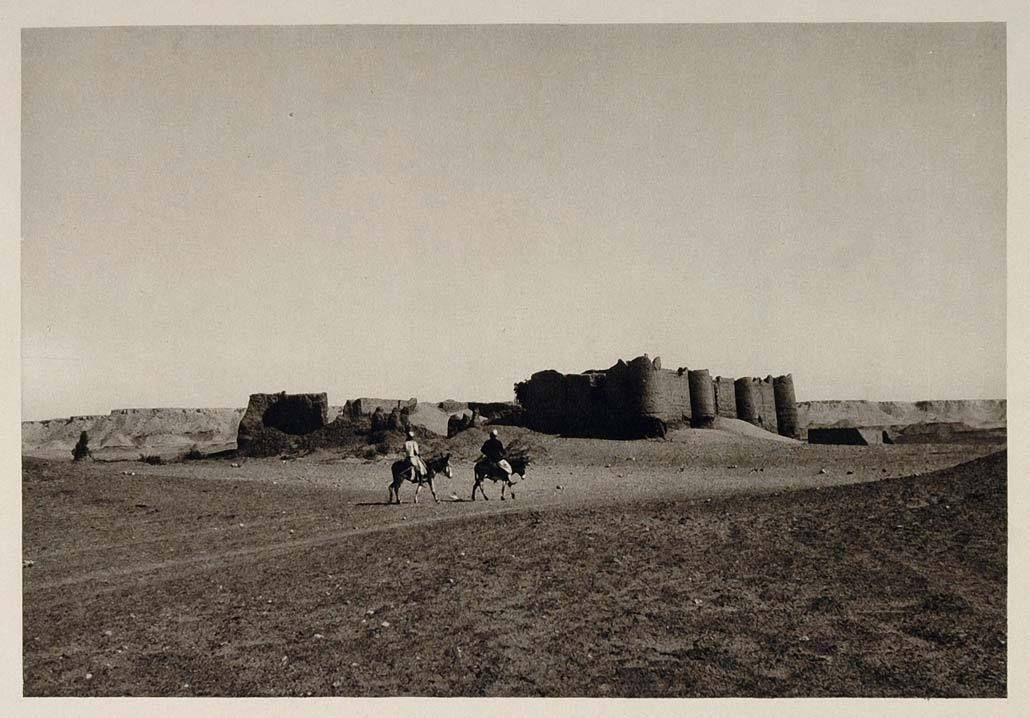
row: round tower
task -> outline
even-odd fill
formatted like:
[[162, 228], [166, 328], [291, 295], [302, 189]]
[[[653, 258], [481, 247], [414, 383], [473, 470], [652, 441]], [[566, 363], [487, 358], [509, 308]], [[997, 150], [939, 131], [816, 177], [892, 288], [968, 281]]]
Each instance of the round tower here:
[[746, 377], [744, 378], [739, 378], [734, 382], [735, 388], [735, 395], [737, 418], [755, 425], [758, 425], [758, 413], [751, 379]]
[[716, 414], [716, 407], [713, 382], [708, 370], [702, 369], [700, 370], [688, 370], [688, 380], [692, 418], [691, 423], [696, 428], [712, 428]]
[[778, 432], [781, 435], [796, 439], [800, 439], [796, 401], [792, 376], [789, 374], [777, 377], [773, 381], [774, 398]]

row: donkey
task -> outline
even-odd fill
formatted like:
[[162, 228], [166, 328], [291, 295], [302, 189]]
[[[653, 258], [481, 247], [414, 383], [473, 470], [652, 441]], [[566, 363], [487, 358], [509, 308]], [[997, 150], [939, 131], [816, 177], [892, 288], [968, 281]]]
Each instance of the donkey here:
[[489, 500], [482, 487], [482, 483], [486, 478], [495, 482], [502, 481], [501, 500], [505, 500], [505, 488], [509, 489], [512, 500], [516, 499], [513, 486], [515, 482], [510, 477], [517, 474], [525, 481], [527, 468], [531, 460], [527, 457], [510, 457], [506, 459], [512, 468], [512, 475], [509, 475], [495, 463], [485, 458], [478, 461], [474, 466], [474, 474], [475, 480], [472, 493], [472, 500], [475, 501], [477, 488], [485, 501]]
[[391, 467], [392, 479], [389, 489], [388, 504], [394, 503], [393, 499], [396, 498], [396, 503], [400, 505], [399, 488], [405, 480], [416, 484], [414, 503], [418, 504], [418, 496], [423, 484], [428, 484], [435, 501], [439, 503], [433, 479], [435, 475], [443, 473], [448, 478], [452, 478], [452, 470], [450, 464], [450, 453], [440, 457], [433, 458], [426, 462], [427, 472], [425, 476], [415, 477], [414, 469], [406, 459], [394, 462]]

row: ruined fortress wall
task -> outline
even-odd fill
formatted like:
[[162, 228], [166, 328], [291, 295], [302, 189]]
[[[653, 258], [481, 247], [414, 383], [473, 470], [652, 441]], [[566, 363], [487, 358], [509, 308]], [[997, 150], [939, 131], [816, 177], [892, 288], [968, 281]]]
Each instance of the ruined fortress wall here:
[[537, 431], [553, 433], [561, 433], [566, 414], [566, 392], [565, 375], [552, 369], [533, 373], [529, 381], [520, 385], [519, 400], [526, 412], [526, 418], [528, 427]]
[[[659, 359], [650, 360], [646, 354], [627, 362], [620, 360], [609, 369], [566, 375], [553, 370], [537, 371], [528, 381], [517, 384], [516, 393], [527, 426], [538, 431], [585, 436], [639, 437], [663, 435], [667, 427], [688, 420], [695, 426], [712, 427], [717, 416], [739, 418], [775, 433], [778, 427], [776, 395], [772, 376], [765, 379], [718, 377], [714, 381], [708, 370], [664, 370]], [[784, 418], [790, 416], [789, 407], [793, 406], [791, 381], [789, 392], [785, 383], [781, 388]]]
[[662, 403], [656, 378], [660, 365], [660, 361], [657, 368], [646, 354], [630, 361], [626, 367], [627, 405], [621, 409], [628, 416], [658, 416], [660, 412]]
[[681, 373], [671, 370], [659, 369], [654, 376], [657, 409], [655, 416], [670, 424], [678, 423], [691, 420], [691, 406], [689, 380], [686, 372]]
[[774, 393], [773, 379], [770, 375], [761, 380], [755, 379], [752, 385], [754, 395], [756, 399], [757, 417], [757, 425], [773, 433], [778, 433], [778, 427]]
[[752, 377], [745, 377], [737, 379], [735, 383], [735, 392], [737, 408], [737, 418], [748, 422], [774, 433], [778, 433], [778, 429], [773, 378], [770, 376], [764, 379]]
[[638, 406], [640, 402], [633, 396], [633, 386], [627, 364], [620, 359], [616, 364], [605, 373], [605, 378], [601, 392], [601, 401], [608, 415], [605, 422], [610, 425], [616, 424], [631, 411], [630, 407]]
[[691, 370], [687, 371], [691, 403], [692, 425], [696, 427], [709, 427], [713, 424], [716, 413], [715, 395], [713, 382], [709, 371], [705, 369]]
[[411, 398], [407, 400], [374, 398], [363, 397], [350, 401], [346, 402], [354, 416], [371, 415], [377, 408], [381, 408], [384, 412], [388, 413], [396, 408], [414, 410], [418, 403], [416, 398]]
[[717, 415], [728, 418], [738, 418], [735, 385], [733, 378], [718, 376], [713, 381], [714, 395]]
[[773, 382], [774, 392], [774, 401], [779, 434], [796, 439], [800, 438], [796, 400], [792, 376], [788, 374], [774, 378]]
[[282, 392], [274, 394], [252, 394], [245, 412], [239, 424], [237, 436], [237, 450], [245, 455], [273, 454], [289, 446], [289, 436], [311, 433], [325, 426], [328, 412], [328, 402], [326, 393], [310, 394], [288, 394]]
[[590, 434], [592, 425], [596, 422], [591, 375], [578, 375], [564, 375], [565, 409], [563, 432], [575, 435], [584, 434]]
[[687, 376], [679, 372], [662, 369], [659, 357], [652, 360], [644, 355], [627, 363], [619, 362], [602, 375], [594, 374], [595, 382], [603, 377], [603, 389], [594, 396], [603, 396], [603, 402], [594, 402], [594, 411], [605, 411], [608, 415], [608, 433], [637, 435], [651, 435], [658, 421], [666, 425], [679, 423], [691, 416], [689, 380]]

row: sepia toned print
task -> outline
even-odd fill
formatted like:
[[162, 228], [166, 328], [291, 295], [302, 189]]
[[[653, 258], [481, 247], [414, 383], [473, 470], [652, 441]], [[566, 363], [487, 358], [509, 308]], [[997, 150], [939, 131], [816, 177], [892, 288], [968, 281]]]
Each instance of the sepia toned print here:
[[38, 28], [22, 31], [22, 650], [24, 696], [843, 697], [1003, 697], [1007, 695], [1006, 30], [1000, 23], [857, 24], [337, 26]]

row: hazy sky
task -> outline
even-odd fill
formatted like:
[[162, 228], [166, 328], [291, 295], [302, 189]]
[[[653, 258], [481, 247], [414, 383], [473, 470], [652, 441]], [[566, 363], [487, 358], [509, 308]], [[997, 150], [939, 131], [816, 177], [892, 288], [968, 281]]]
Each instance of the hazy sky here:
[[1000, 398], [1005, 396], [1005, 34], [1003, 25], [844, 25], [161, 28], [28, 30], [23, 33], [22, 252], [23, 419], [35, 419], [137, 406], [242, 406], [255, 391], [327, 391], [333, 404], [358, 396], [510, 400], [514, 383], [545, 367], [577, 372], [648, 352], [670, 367], [688, 366], [730, 376], [793, 373], [798, 399]]

